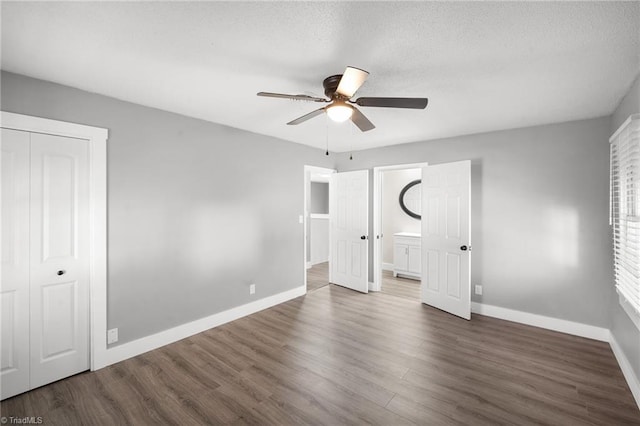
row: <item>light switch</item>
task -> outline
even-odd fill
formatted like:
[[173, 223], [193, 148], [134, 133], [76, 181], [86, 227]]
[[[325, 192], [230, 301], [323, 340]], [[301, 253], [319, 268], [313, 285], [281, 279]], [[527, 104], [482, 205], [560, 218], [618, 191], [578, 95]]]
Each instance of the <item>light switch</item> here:
[[107, 335], [107, 344], [111, 344], [117, 342], [118, 340], [118, 328], [116, 328], [108, 330]]

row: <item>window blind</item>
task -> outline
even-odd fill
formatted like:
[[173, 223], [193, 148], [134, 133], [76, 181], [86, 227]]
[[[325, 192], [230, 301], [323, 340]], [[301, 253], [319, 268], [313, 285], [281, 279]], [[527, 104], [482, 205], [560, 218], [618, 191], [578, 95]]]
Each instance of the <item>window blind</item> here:
[[[634, 322], [640, 314], [640, 114], [634, 114], [626, 121], [610, 139], [610, 223], [613, 227], [614, 269], [616, 290], [627, 305], [625, 309], [630, 315], [635, 314]], [[630, 307], [633, 312], [628, 312]]]

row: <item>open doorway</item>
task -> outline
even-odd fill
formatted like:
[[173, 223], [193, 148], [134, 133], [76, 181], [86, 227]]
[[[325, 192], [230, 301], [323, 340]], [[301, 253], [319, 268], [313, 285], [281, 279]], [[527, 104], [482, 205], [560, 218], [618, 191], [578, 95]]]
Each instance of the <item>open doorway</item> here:
[[422, 169], [427, 163], [414, 164], [380, 167], [374, 168], [374, 231], [376, 238], [374, 245], [374, 289], [392, 295], [421, 302], [421, 190]]
[[414, 300], [420, 301], [421, 260], [420, 253], [421, 222], [420, 215], [420, 186], [422, 171], [421, 168], [390, 170], [382, 172], [382, 247], [382, 276], [380, 292]]
[[305, 280], [307, 291], [314, 291], [328, 285], [330, 281], [329, 268], [330, 251], [329, 242], [329, 183], [331, 174], [336, 170], [310, 166], [305, 166], [305, 207], [304, 212], [305, 242]]

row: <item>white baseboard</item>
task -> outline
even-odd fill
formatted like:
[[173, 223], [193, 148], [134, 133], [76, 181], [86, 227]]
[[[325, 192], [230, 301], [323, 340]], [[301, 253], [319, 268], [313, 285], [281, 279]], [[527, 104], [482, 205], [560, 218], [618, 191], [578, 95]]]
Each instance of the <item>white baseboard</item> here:
[[311, 213], [310, 216], [311, 219], [322, 219], [326, 220], [330, 219], [330, 215], [328, 214]]
[[94, 370], [96, 370], [158, 348], [207, 330], [260, 311], [295, 298], [304, 295], [306, 291], [306, 286], [301, 286], [290, 290], [283, 292], [252, 302], [197, 320], [148, 336], [117, 346], [107, 349], [103, 362], [99, 365], [94, 366]]
[[394, 264], [392, 263], [382, 263], [382, 270], [389, 271], [393, 271], [394, 267]]
[[475, 313], [533, 326], [552, 330], [578, 336], [606, 342], [610, 342], [610, 333], [608, 329], [584, 324], [545, 316], [518, 311], [490, 305], [473, 302], [471, 304], [471, 311]]
[[610, 334], [610, 345], [630, 389], [639, 408], [640, 408], [640, 378], [637, 377], [628, 359], [617, 342], [613, 334]]

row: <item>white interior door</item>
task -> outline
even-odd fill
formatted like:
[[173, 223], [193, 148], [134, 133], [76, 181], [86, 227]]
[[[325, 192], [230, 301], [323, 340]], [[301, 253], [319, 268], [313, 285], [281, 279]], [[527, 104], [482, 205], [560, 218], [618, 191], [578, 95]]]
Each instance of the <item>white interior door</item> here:
[[331, 282], [364, 293], [368, 293], [368, 197], [369, 175], [368, 170], [332, 174], [330, 182], [330, 238], [331, 250], [330, 273]]
[[89, 369], [89, 156], [87, 140], [2, 129], [2, 244], [1, 331], [2, 399]]
[[1, 129], [1, 203], [1, 251], [0, 314], [0, 400], [29, 390], [29, 227], [29, 153], [30, 133], [12, 130]]
[[470, 243], [470, 160], [424, 167], [422, 171], [422, 217], [421, 221], [422, 231], [422, 302], [466, 319], [470, 319]]
[[84, 140], [34, 133], [31, 137], [31, 235], [30, 244], [31, 298], [30, 302], [31, 320], [31, 371], [30, 386], [34, 388], [89, 369], [89, 311], [89, 188], [88, 143]]

